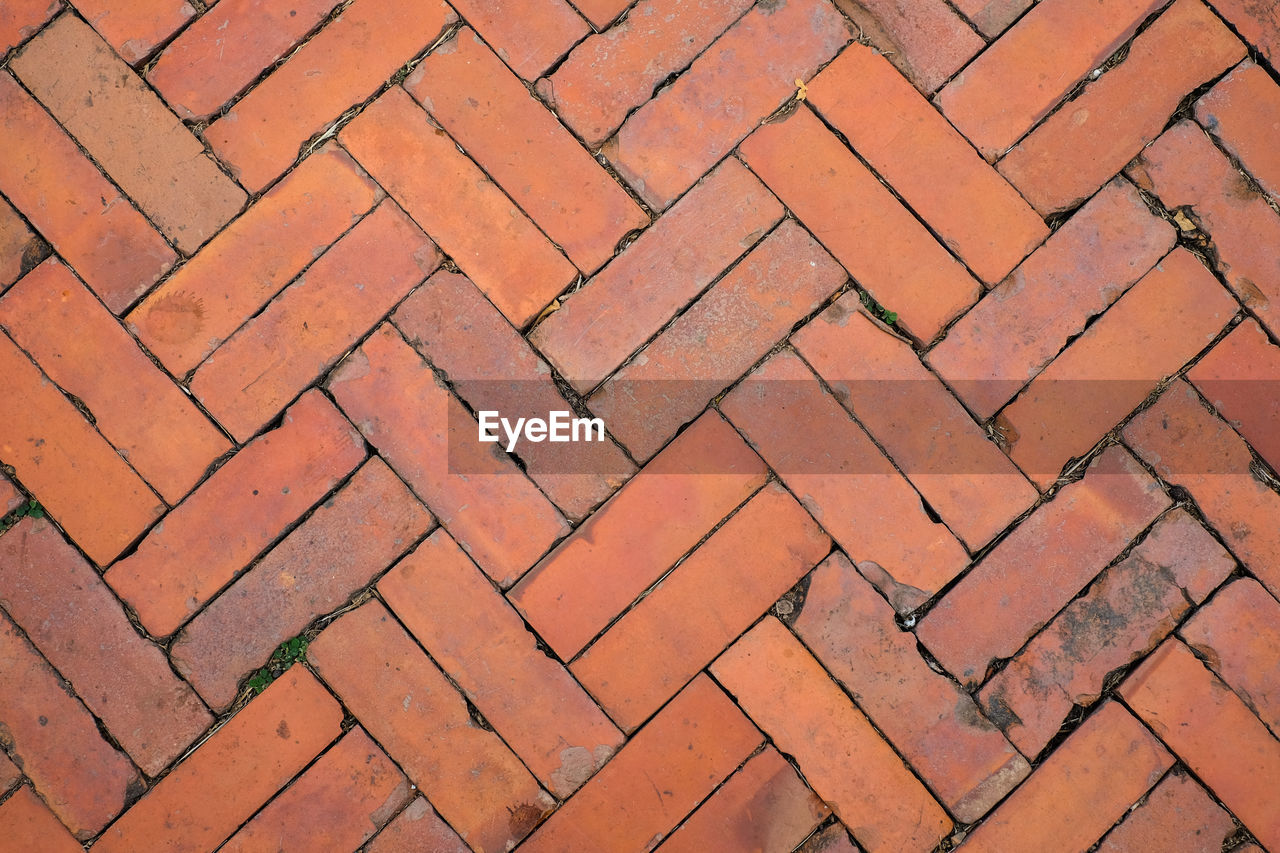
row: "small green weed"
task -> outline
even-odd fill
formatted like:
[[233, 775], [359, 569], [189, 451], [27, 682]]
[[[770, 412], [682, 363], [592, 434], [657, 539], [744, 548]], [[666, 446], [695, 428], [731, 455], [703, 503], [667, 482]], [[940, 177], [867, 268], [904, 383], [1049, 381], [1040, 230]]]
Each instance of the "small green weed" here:
[[32, 499], [24, 503], [0, 519], [0, 533], [7, 531], [25, 517], [36, 519], [44, 518], [45, 514], [43, 507], [36, 500]]
[[292, 665], [302, 659], [305, 655], [309, 642], [304, 636], [298, 636], [286, 641], [279, 646], [272, 655], [267, 665], [262, 668], [248, 679], [246, 685], [255, 696], [260, 693], [281, 674]]
[[891, 326], [895, 325], [898, 319], [898, 313], [882, 306], [866, 292], [864, 291], [860, 293], [861, 303], [870, 311], [873, 316]]

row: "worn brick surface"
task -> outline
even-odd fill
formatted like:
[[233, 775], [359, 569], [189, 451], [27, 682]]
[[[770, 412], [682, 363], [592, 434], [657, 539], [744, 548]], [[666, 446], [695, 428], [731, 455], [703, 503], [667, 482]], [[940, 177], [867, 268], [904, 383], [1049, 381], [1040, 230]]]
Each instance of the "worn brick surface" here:
[[565, 0], [459, 0], [452, 4], [494, 49], [502, 60], [524, 79], [533, 80], [554, 65], [579, 40], [590, 32], [589, 26]]
[[1235, 825], [1229, 814], [1213, 801], [1203, 788], [1184, 774], [1175, 771], [1164, 778], [1151, 792], [1145, 802], [1132, 811], [1104, 840], [1098, 848], [1099, 853], [1120, 853], [1137, 849], [1180, 849], [1197, 853], [1218, 853], [1235, 830]]
[[68, 830], [29, 787], [23, 786], [0, 805], [0, 824], [6, 828], [6, 837], [0, 843], [2, 849], [16, 853], [23, 851], [40, 849], [52, 853], [76, 853], [83, 850], [83, 846], [70, 834]]
[[1280, 397], [1272, 393], [1280, 387], [1280, 347], [1273, 343], [1255, 320], [1248, 318], [1233, 330], [1187, 373], [1187, 377], [1214, 407], [1252, 446], [1256, 452], [1276, 470], [1280, 470]]
[[0, 288], [7, 287], [32, 268], [47, 255], [48, 250], [41, 240], [31, 230], [12, 206], [0, 199]]
[[62, 0], [13, 0], [0, 9], [0, 51], [6, 52], [12, 47], [21, 43], [31, 36], [45, 23], [57, 13], [62, 6]]
[[126, 61], [135, 63], [143, 59], [159, 44], [164, 41], [196, 14], [196, 6], [187, 0], [76, 0], [72, 5], [92, 24]]
[[364, 849], [369, 853], [416, 853], [421, 850], [433, 853], [467, 853], [471, 850], [444, 821], [440, 819], [426, 799], [419, 796], [394, 818]]
[[[924, 94], [933, 92], [984, 47], [984, 41], [959, 17], [949, 3], [934, 0], [835, 0], [836, 6], [848, 16], [871, 42]], [[968, 15], [964, 1], [954, 5]]]
[[1246, 60], [1196, 102], [1195, 116], [1220, 142], [1226, 151], [1241, 161], [1274, 201], [1280, 200], [1280, 153], [1268, 142], [1280, 128], [1280, 85], [1271, 79], [1262, 66]]

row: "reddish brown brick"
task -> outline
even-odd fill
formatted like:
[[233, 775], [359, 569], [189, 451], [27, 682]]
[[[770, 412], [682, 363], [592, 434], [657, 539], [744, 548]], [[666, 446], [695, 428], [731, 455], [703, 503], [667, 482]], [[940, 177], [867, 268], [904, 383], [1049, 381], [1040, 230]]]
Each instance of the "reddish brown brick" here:
[[1098, 853], [1126, 853], [1137, 850], [1181, 850], [1187, 853], [1220, 853], [1228, 837], [1234, 834], [1236, 827], [1229, 814], [1216, 804], [1202, 788], [1187, 776], [1175, 770], [1164, 778], [1152, 791], [1147, 799], [1122, 820], [1120, 824], [1105, 837], [1098, 849]]
[[794, 853], [861, 853], [851, 840], [847, 829], [837, 821], [829, 826], [815, 833], [796, 849]]
[[0, 805], [0, 825], [5, 826], [5, 839], [0, 844], [7, 853], [23, 853], [40, 849], [43, 853], [82, 853], [83, 847], [31, 789], [25, 786]]
[[467, 853], [471, 850], [444, 821], [440, 819], [425, 798], [418, 797], [397, 816], [364, 848], [367, 853], [441, 853]]
[[[340, 140], [492, 301], [517, 328], [526, 325], [578, 274], [575, 268], [516, 206], [457, 147], [447, 135], [433, 127], [424, 111], [400, 88], [390, 89], [341, 132]], [[450, 198], [448, 206], [439, 204], [439, 198]]]
[[990, 38], [994, 38], [1006, 29], [1028, 8], [1037, 0], [956, 0], [955, 7], [982, 33]]
[[438, 530], [429, 540], [402, 561], [378, 583], [378, 592], [391, 608], [538, 778], [560, 797], [568, 796], [607, 762], [624, 740], [621, 734], [559, 663], [535, 647], [534, 637], [508, 603], [446, 533]]
[[568, 3], [560, 0], [457, 0], [453, 4], [467, 21], [492, 45], [501, 59], [523, 78], [532, 81], [551, 67], [572, 48], [575, 43], [590, 33], [590, 28]]
[[700, 675], [647, 724], [597, 776], [532, 835], [523, 849], [536, 853], [577, 849], [647, 849], [669, 831], [760, 745], [762, 738], [758, 730], [709, 678]]
[[0, 793], [6, 793], [20, 782], [23, 777], [21, 772], [4, 753], [0, 750]]
[[767, 617], [718, 659], [710, 670], [780, 750], [794, 757], [810, 786], [825, 801], [867, 851], [930, 851], [952, 826], [945, 812], [811, 655], [775, 618]]
[[0, 323], [57, 385], [80, 400], [92, 413], [97, 428], [170, 504], [178, 502], [201, 478], [210, 464], [231, 447], [229, 442], [169, 377], [156, 368], [119, 323], [71, 273], [54, 258], [29, 273], [0, 300]]
[[763, 119], [784, 103], [795, 90], [794, 79], [807, 79], [850, 39], [849, 28], [835, 8], [823, 0], [781, 0], [764, 7], [753, 8], [711, 45], [671, 87], [633, 113], [603, 151], [621, 175], [655, 209], [665, 208], [743, 139]]
[[1236, 29], [1274, 68], [1280, 59], [1280, 12], [1270, 6], [1247, 2], [1247, 0], [1217, 0], [1213, 5]]
[[1273, 345], [1256, 320], [1247, 317], [1188, 372], [1187, 377], [1224, 418], [1251, 443], [1261, 457], [1280, 470], [1280, 347]]
[[0, 197], [0, 290], [13, 283], [47, 255], [49, 250], [40, 238], [32, 232], [16, 211]]
[[774, 484], [765, 487], [598, 639], [571, 665], [572, 672], [624, 729], [633, 730], [698, 673], [831, 550], [831, 542], [798, 503], [781, 486]]
[[27, 39], [63, 7], [61, 0], [12, 0], [0, 8], [0, 53], [4, 53]]
[[902, 326], [926, 342], [977, 299], [983, 288], [839, 140], [809, 110], [802, 108], [783, 122], [763, 126], [747, 139], [741, 150], [749, 165], [847, 269], [859, 284], [887, 308], [899, 312]]
[[605, 30], [630, 4], [625, 0], [577, 0], [574, 4], [578, 11], [592, 23], [597, 31]]
[[980, 684], [993, 660], [1012, 656], [1134, 538], [1169, 505], [1169, 498], [1132, 457], [1122, 449], [1114, 446], [1095, 458], [1080, 481], [1065, 486], [1002, 541], [936, 604], [916, 629], [919, 637], [945, 668], [966, 685]]
[[193, 851], [214, 849], [231, 834], [341, 733], [342, 708], [310, 673], [300, 666], [293, 666], [226, 723], [107, 830], [93, 848], [104, 853], [144, 849], [159, 851]]
[[197, 13], [196, 7], [188, 0], [74, 0], [74, 5], [104, 38], [130, 63], [138, 63]]
[[311, 644], [308, 654], [312, 664], [367, 729], [409, 775], [464, 840], [478, 851], [504, 851], [522, 839], [554, 803], [502, 741], [493, 732], [479, 726], [469, 715], [465, 700], [376, 600], [336, 620]]
[[932, 93], [983, 48], [985, 43], [947, 3], [936, 0], [835, 0], [835, 5], [845, 13], [915, 87], [925, 93]]
[[698, 419], [510, 591], [510, 600], [562, 660], [573, 658], [606, 625], [708, 533], [721, 520], [765, 483], [765, 465], [720, 417], [711, 412]]
[[156, 527], [131, 555], [110, 568], [105, 577], [118, 594], [135, 609], [142, 624], [155, 636], [168, 636], [282, 533], [286, 527], [322, 498], [363, 459], [365, 452], [360, 436], [320, 392], [312, 390], [286, 411], [280, 427], [259, 437], [220, 468]]
[[127, 67], [89, 27], [73, 16], [65, 14], [30, 43], [10, 65], [17, 76], [180, 250], [191, 254], [242, 209], [246, 193], [225, 175], [205, 153], [201, 143]]
[[11, 511], [26, 501], [25, 497], [9, 479], [0, 472], [0, 516], [6, 515]]
[[392, 74], [430, 44], [457, 17], [449, 6], [439, 0], [422, 3], [411, 0], [357, 0], [205, 131], [205, 139], [243, 185], [255, 193], [271, 183], [296, 160], [300, 147], [341, 115], [344, 110], [369, 98]]
[[515, 582], [569, 527], [548, 499], [507, 458], [479, 449], [483, 446], [450, 436], [450, 424], [476, 423], [451, 393], [442, 386], [421, 358], [390, 325], [384, 324], [330, 376], [329, 387], [334, 397], [367, 438], [490, 577], [505, 588]]
[[1280, 89], [1263, 68], [1245, 60], [1196, 103], [1195, 112], [1197, 120], [1213, 134], [1227, 151], [1242, 162], [1251, 175], [1275, 201], [1280, 201], [1280, 153], [1271, 142], [1280, 128]]
[[226, 708], [237, 696], [239, 679], [266, 662], [279, 644], [301, 633], [316, 617], [335, 610], [411, 547], [431, 526], [431, 517], [383, 461], [375, 458], [363, 465], [342, 488], [186, 626], [169, 649], [175, 667], [214, 708]]

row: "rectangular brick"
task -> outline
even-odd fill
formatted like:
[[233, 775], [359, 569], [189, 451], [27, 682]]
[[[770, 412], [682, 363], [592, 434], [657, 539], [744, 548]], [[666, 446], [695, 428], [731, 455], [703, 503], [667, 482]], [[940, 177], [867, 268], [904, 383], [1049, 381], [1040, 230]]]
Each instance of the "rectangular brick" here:
[[1160, 782], [1141, 805], [1131, 811], [1103, 840], [1097, 848], [1098, 853], [1125, 853], [1136, 850], [1179, 850], [1185, 853], [1221, 853], [1229, 837], [1235, 833], [1236, 826], [1230, 815], [1212, 800], [1208, 794], [1192, 779], [1175, 769]]
[[174, 666], [213, 708], [224, 709], [237, 698], [239, 680], [264, 663], [281, 643], [302, 633], [316, 618], [340, 607], [417, 542], [432, 524], [430, 515], [381, 459], [372, 458], [356, 471], [351, 480], [191, 621], [169, 647]]
[[767, 472], [763, 463], [719, 416], [709, 412], [689, 427], [512, 589], [509, 598], [561, 660], [572, 658], [603, 628], [709, 532], [722, 519], [764, 484]]
[[981, 33], [989, 38], [994, 38], [1004, 31], [1027, 9], [1038, 0], [956, 0], [955, 6]]
[[191, 254], [242, 209], [247, 195], [205, 153], [203, 145], [89, 27], [72, 15], [64, 15], [28, 44], [10, 65], [17, 76], [181, 251]]
[[926, 360], [976, 415], [985, 420], [995, 413], [1063, 349], [1067, 342], [1084, 328], [1089, 318], [1104, 311], [1174, 246], [1176, 235], [1172, 226], [1149, 211], [1132, 185], [1118, 178], [1103, 188], [1000, 284], [949, 329], [946, 336], [928, 353]]
[[681, 425], [695, 418], [713, 397], [726, 388], [847, 280], [847, 273], [805, 230], [793, 222], [784, 222], [646, 347], [590, 397], [589, 405], [638, 461], [647, 459], [660, 449]]
[[594, 26], [596, 30], [603, 31], [630, 5], [626, 0], [576, 0], [575, 6]]
[[437, 36], [457, 18], [450, 7], [439, 0], [423, 3], [412, 0], [357, 0], [205, 130], [204, 136], [218, 156], [252, 193], [270, 184], [296, 160], [301, 146], [324, 129], [350, 107], [367, 99], [402, 66], [432, 43]]
[[112, 314], [56, 259], [50, 259], [33, 270], [0, 299], [0, 322], [17, 344], [39, 363], [48, 377], [87, 406], [98, 429], [170, 505], [178, 502], [200, 480], [211, 463], [230, 448], [230, 443], [175, 383], [152, 363]]
[[896, 625], [892, 609], [843, 554], [835, 553], [815, 569], [793, 626], [799, 637], [850, 693], [858, 698], [859, 706], [922, 777], [956, 819], [963, 823], [974, 823], [1031, 772], [1028, 763], [983, 715], [972, 699], [944, 675], [935, 672], [918, 652], [916, 637]]
[[1187, 377], [1214, 407], [1253, 447], [1274, 469], [1280, 469], [1280, 348], [1273, 344], [1259, 324], [1251, 318], [1247, 318], [1217, 344], [1187, 373]]
[[670, 87], [630, 115], [616, 135], [604, 146], [603, 153], [640, 196], [657, 211], [667, 207], [795, 92], [794, 79], [807, 79], [851, 39], [849, 28], [837, 10], [824, 0], [783, 0], [752, 9], [717, 39]]
[[0, 793], [6, 793], [18, 784], [23, 778], [22, 773], [2, 751], [0, 751]]
[[931, 851], [950, 830], [952, 824], [941, 807], [814, 658], [779, 621], [768, 616], [712, 664], [711, 671], [780, 750], [794, 757], [810, 786], [853, 833], [860, 845], [870, 853], [885, 851]]
[[21, 504], [25, 503], [27, 499], [18, 489], [9, 478], [0, 473], [0, 516], [6, 515]]
[[364, 458], [365, 448], [358, 433], [319, 391], [312, 390], [285, 412], [281, 426], [259, 437], [224, 464], [156, 527], [131, 555], [112, 566], [104, 577], [120, 596], [135, 609], [142, 624], [155, 636], [167, 636], [177, 629], [300, 516], [319, 501]]
[[1249, 42], [1260, 55], [1266, 59], [1273, 68], [1280, 62], [1280, 12], [1269, 6], [1253, 3], [1248, 0], [1216, 0], [1213, 5], [1218, 12], [1231, 23], [1245, 41]]
[[9, 49], [23, 42], [33, 34], [62, 8], [62, 0], [8, 0], [0, 10], [0, 54], [7, 53]]
[[888, 60], [862, 44], [851, 45], [811, 82], [808, 102], [841, 133], [861, 156], [981, 279], [991, 285], [1000, 281], [1050, 233], [1033, 209], [909, 83], [891, 67]]
[[666, 834], [762, 743], [761, 734], [709, 678], [700, 675], [647, 724], [593, 780], [549, 818], [523, 847], [531, 853], [571, 850], [606, 849], [649, 849]]
[[812, 515], [857, 562], [860, 570], [887, 596], [899, 612], [906, 613], [918, 607], [946, 585], [968, 563], [968, 554], [946, 527], [927, 516], [920, 497], [856, 423], [795, 355], [784, 351], [770, 358], [727, 396], [720, 407]]
[[432, 853], [471, 853], [471, 849], [457, 835], [435, 812], [425, 798], [419, 796], [387, 825], [364, 849], [365, 853], [421, 853], [426, 850]]
[[540, 76], [569, 51], [575, 43], [590, 33], [590, 27], [565, 0], [454, 0], [454, 5], [470, 25], [477, 30], [511, 69], [522, 78], [531, 81]]
[[106, 179], [41, 106], [6, 73], [0, 75], [0, 110], [6, 119], [0, 124], [0, 147], [7, 153], [0, 161], [0, 189], [115, 313], [119, 314], [152, 285], [173, 265], [178, 255], [119, 191]]
[[384, 324], [332, 373], [327, 386], [344, 411], [478, 564], [504, 588], [510, 586], [559, 538], [568, 532], [568, 525], [554, 506], [506, 456], [495, 455], [480, 445], [451, 435], [453, 425], [464, 425], [473, 435], [475, 420], [441, 383], [418, 354], [391, 326]]
[[554, 804], [518, 759], [493, 732], [480, 726], [469, 714], [465, 700], [380, 603], [373, 601], [335, 620], [310, 646], [307, 656], [322, 678], [336, 691], [366, 729], [390, 754], [468, 844], [478, 851], [504, 851], [518, 843]]
[[176, 376], [186, 374], [271, 300], [273, 296], [364, 215], [382, 195], [380, 190], [336, 144], [328, 144], [310, 156], [153, 292], [128, 315], [129, 326], [155, 356]]
[[150, 54], [156, 46], [163, 42], [197, 13], [196, 7], [188, 0], [74, 0], [75, 7], [127, 62], [136, 64]]
[[624, 737], [560, 663], [536, 647], [535, 638], [499, 592], [444, 531], [439, 531], [389, 572], [377, 585], [381, 597], [543, 784], [556, 795], [564, 799], [594, 774], [622, 744]]
[[30, 787], [25, 786], [0, 804], [0, 824], [6, 828], [5, 844], [14, 852], [39, 850], [43, 853], [82, 853], [84, 848], [33, 791]]
[[1280, 88], [1261, 67], [1246, 59], [1195, 104], [1196, 120], [1211, 132], [1218, 141], [1231, 155], [1240, 160], [1253, 178], [1258, 182], [1274, 201], [1280, 202], [1280, 152], [1273, 144], [1276, 128], [1280, 126]]
[[781, 485], [771, 484], [764, 488], [618, 620], [571, 665], [572, 672], [625, 730], [634, 730], [711, 661], [831, 550], [831, 541]]
[[[944, 0], [834, 0], [836, 6], [846, 14], [861, 31], [860, 35], [876, 46], [918, 90], [927, 94], [933, 92], [985, 46], [984, 40]], [[963, 0], [955, 5], [963, 6]]]
[[[577, 270], [495, 184], [445, 135], [432, 125], [427, 115], [402, 88], [391, 88], [339, 134], [340, 141], [458, 265], [516, 327], [524, 327], [577, 276]], [[439, 198], [450, 198], [449, 205], [439, 205]]]
[[33, 233], [15, 209], [0, 197], [0, 291], [19, 279], [46, 257], [49, 253], [49, 248], [39, 236]]
[[920, 622], [916, 634], [947, 670], [969, 687], [982, 682], [992, 661], [1012, 656], [1171, 503], [1156, 481], [1124, 450], [1114, 446], [1093, 459], [1082, 480], [1066, 485], [988, 553]]
[[983, 288], [968, 272], [813, 113], [803, 106], [786, 120], [761, 127], [742, 144], [741, 152], [750, 167], [843, 265], [854, 279], [883, 306], [899, 313], [899, 324], [922, 341], [928, 341], [979, 298]]

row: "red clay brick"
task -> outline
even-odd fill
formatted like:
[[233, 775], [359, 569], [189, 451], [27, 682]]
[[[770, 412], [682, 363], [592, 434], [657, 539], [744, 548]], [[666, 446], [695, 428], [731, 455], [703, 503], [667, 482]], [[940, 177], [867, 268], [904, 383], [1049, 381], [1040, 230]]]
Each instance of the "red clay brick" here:
[[386, 826], [364, 849], [367, 853], [467, 853], [471, 850], [444, 821], [440, 819], [425, 798], [418, 797]]
[[220, 468], [156, 527], [131, 555], [110, 568], [105, 577], [118, 594], [135, 609], [143, 626], [154, 636], [168, 636], [282, 533], [284, 529], [323, 497], [364, 458], [365, 450], [359, 435], [319, 391], [310, 391], [286, 411], [280, 427], [259, 437]]
[[373, 601], [333, 622], [311, 645], [307, 655], [323, 679], [340, 694], [345, 704], [405, 771], [464, 840], [478, 851], [505, 851], [522, 839], [554, 803], [500, 738], [471, 719], [464, 699], [379, 602]]
[[21, 772], [4, 753], [0, 750], [0, 793], [6, 793], [12, 788], [20, 782], [23, 777]]
[[21, 43], [32, 35], [62, 8], [62, 0], [11, 0], [0, 7], [0, 54], [6, 53], [9, 49]]
[[1211, 342], [1238, 310], [1238, 305], [1196, 256], [1184, 249], [1177, 249], [1163, 260], [1065, 350], [1002, 413], [999, 420], [1011, 445], [1010, 458], [1041, 487], [1051, 484], [1071, 458], [1084, 456], [1115, 424], [1141, 403], [1161, 380], [1173, 374]]
[[1056, 112], [1024, 139], [1000, 163], [1000, 170], [1040, 212], [1047, 214], [1073, 207], [1126, 165], [1149, 142], [1159, 135], [1183, 96], [1217, 76], [1244, 57], [1246, 48], [1200, 0], [1178, 0], [1133, 42], [1125, 61], [1088, 86], [1083, 94]]
[[1275, 468], [1280, 468], [1280, 348], [1273, 344], [1256, 321], [1251, 318], [1246, 319], [1217, 344], [1188, 372], [1187, 377], [1224, 418], [1249, 441], [1261, 457]]
[[634, 6], [623, 22], [581, 42], [551, 76], [539, 81], [536, 89], [563, 122], [573, 129], [591, 149], [600, 145], [621, 125], [630, 111], [652, 98], [655, 88], [669, 76], [687, 67], [704, 49], [753, 4], [747, 0], [643, 0]]
[[596, 777], [533, 834], [523, 849], [533, 852], [603, 849], [649, 849], [760, 746], [762, 735], [706, 675], [699, 676], [646, 725]]
[[954, 533], [975, 550], [990, 540], [1038, 499], [1037, 491], [970, 417], [942, 383], [921, 363], [909, 343], [883, 331], [859, 308], [858, 295], [850, 292], [792, 337], [795, 347], [878, 442]]
[[93, 848], [100, 853], [146, 849], [156, 851], [196, 851], [214, 849], [341, 733], [342, 709], [314, 677], [301, 666], [291, 667], [181, 763], [103, 834]]
[[48, 666], [4, 614], [0, 614], [0, 683], [7, 686], [0, 694], [0, 742], [12, 755], [55, 814], [78, 839], [93, 837], [125, 807], [126, 801], [144, 785], [131, 762], [103, 740], [91, 715], [63, 684], [59, 675]]
[[16, 281], [44, 257], [49, 252], [42, 240], [32, 232], [14, 209], [0, 197], [0, 291]]
[[580, 290], [568, 295], [561, 307], [536, 326], [528, 338], [580, 393], [589, 392], [738, 258], [783, 217], [783, 209], [776, 199], [737, 159], [727, 158]]
[[968, 563], [968, 554], [946, 527], [929, 519], [917, 493], [796, 356], [784, 351], [773, 357], [728, 395], [721, 407], [798, 498], [900, 612], [912, 611], [945, 585]]
[[224, 0], [204, 14], [166, 47], [147, 73], [147, 80], [164, 98], [173, 110], [184, 118], [206, 118], [252, 83], [264, 69], [276, 62], [323, 20], [336, 4], [336, 0], [299, 0], [286, 4], [264, 4], [255, 0]]
[[83, 848], [30, 788], [25, 786], [0, 805], [0, 825], [5, 826], [5, 837], [0, 843], [0, 849], [7, 853], [26, 853], [37, 850], [47, 853], [82, 853]]
[[774, 748], [766, 746], [763, 752], [751, 759], [703, 804], [660, 848], [665, 853], [702, 853], [709, 850], [764, 851], [794, 850], [829, 814], [829, 810], [805, 784], [795, 771]]
[[985, 46], [983, 39], [974, 32], [947, 3], [936, 0], [835, 0], [835, 5], [853, 20], [864, 36], [878, 48], [916, 88], [927, 94], [933, 92]]
[[983, 288], [839, 140], [809, 110], [802, 108], [785, 121], [764, 126], [745, 141], [741, 150], [748, 164], [877, 301], [900, 314], [901, 325], [926, 342], [977, 299]]
[[927, 361], [982, 420], [991, 416], [1041, 370], [1093, 316], [1105, 310], [1172, 248], [1177, 235], [1168, 223], [1150, 213], [1131, 184], [1119, 179], [1108, 184], [984, 299], [949, 329], [947, 336], [928, 353]]
[[971, 698], [946, 677], [933, 671], [917, 650], [916, 638], [895, 625], [893, 610], [857, 572], [846, 556], [834, 553], [813, 572], [802, 608], [793, 625], [798, 635], [828, 669], [858, 700], [860, 707], [897, 748], [959, 821], [971, 824], [988, 811], [1031, 771], [1026, 761], [983, 716]]
[[894, 70], [887, 60], [867, 47], [856, 44], [849, 47], [811, 82], [808, 101], [831, 123], [903, 199], [980, 278], [991, 285], [1001, 280], [1049, 234], [1048, 228], [1024, 200], [914, 88]]
[[0, 335], [0, 398], [7, 402], [0, 410], [0, 460], [15, 470], [16, 477], [82, 549], [100, 566], [111, 562], [165, 510], [161, 501], [72, 404], [6, 336]]
[[382, 195], [378, 188], [340, 148], [330, 143], [310, 156], [127, 315], [130, 327], [147, 347], [173, 374], [181, 376], [196, 366], [362, 216]]
[[1037, 0], [956, 0], [955, 7], [982, 33], [990, 38], [994, 38], [1006, 29], [1028, 8]]
[[509, 586], [568, 529], [567, 523], [547, 498], [504, 456], [494, 455], [477, 443], [450, 436], [452, 424], [476, 423], [459, 402], [438, 380], [413, 349], [391, 326], [384, 324], [330, 376], [328, 389], [368, 439], [487, 574], [505, 588]]
[[431, 527], [431, 517], [383, 461], [373, 458], [360, 468], [348, 483], [184, 628], [169, 649], [176, 670], [214, 707], [222, 710], [236, 699], [240, 678], [265, 663], [279, 644], [301, 633], [316, 617], [335, 610], [411, 547]]
[[392, 74], [429, 45], [457, 17], [449, 6], [439, 0], [423, 3], [412, 0], [357, 0], [205, 131], [205, 137], [217, 155], [250, 191], [257, 192], [273, 181], [294, 162], [302, 145], [340, 116], [348, 108], [369, 98]]
[[378, 593], [531, 770], [556, 796], [567, 797], [603, 765], [622, 744], [623, 737], [561, 664], [535, 647], [535, 638], [497, 590], [444, 531], [439, 531], [378, 582]]
[[[518, 328], [525, 325], [578, 275], [575, 268], [497, 186], [490, 182], [473, 162], [458, 151], [455, 142], [431, 125], [427, 115], [401, 88], [391, 88], [340, 133], [340, 141], [383, 186]], [[439, 198], [450, 198], [449, 205], [440, 205]]]
[[861, 853], [851, 840], [847, 829], [838, 821], [816, 833], [795, 849], [795, 853]]
[[1200, 603], [1234, 569], [1235, 562], [1222, 546], [1181, 508], [1162, 518], [1126, 559], [1102, 573], [1084, 596], [1073, 601], [1002, 670], [985, 685], [979, 697], [988, 714], [1026, 755], [1036, 756], [1055, 735], [1075, 705], [1088, 706], [1097, 701], [1109, 673], [1142, 657], [1163, 640], [1194, 605]]
[[119, 323], [75, 277], [54, 258], [29, 273], [0, 300], [0, 321], [15, 342], [39, 363], [49, 378], [88, 407], [99, 430], [170, 505], [177, 502], [199, 481], [210, 464], [231, 447], [229, 442], [169, 377], [155, 367]]
[[73, 0], [74, 5], [103, 37], [131, 64], [138, 63], [196, 14], [196, 9], [189, 0]]
[[1197, 120], [1213, 134], [1224, 148], [1239, 160], [1270, 196], [1273, 201], [1280, 201], [1280, 153], [1272, 143], [1280, 128], [1280, 89], [1263, 68], [1245, 60], [1196, 103], [1195, 112]]
[[1156, 739], [1118, 703], [1107, 702], [1085, 721], [999, 808], [970, 834], [960, 849], [966, 852], [1024, 850], [1084, 850], [1117, 821], [1169, 768], [1174, 760]]
[[56, 123], [8, 74], [0, 74], [0, 147], [7, 153], [0, 161], [0, 189], [115, 313], [120, 313], [170, 269], [177, 254], [130, 203], [115, 189]]
[[532, 81], [552, 66], [582, 38], [590, 33], [590, 26], [563, 0], [455, 0], [453, 4], [467, 21], [492, 45], [501, 59], [522, 78]]
[[620, 174], [654, 209], [664, 209], [744, 138], [765, 117], [786, 101], [795, 91], [794, 79], [807, 79], [849, 41], [849, 29], [841, 15], [826, 0], [781, 0], [766, 6], [753, 8], [711, 45], [674, 84], [633, 113], [602, 150]]
[[431, 241], [391, 200], [386, 200], [330, 248], [308, 270], [205, 360], [191, 380], [191, 391], [238, 441], [246, 441], [316, 378], [325, 372], [437, 266], [441, 255]]
[[311, 767], [218, 850], [228, 853], [271, 850], [283, 853], [287, 851], [354, 850], [376, 833], [412, 796], [409, 781], [363, 730], [357, 727], [346, 734]]
[[512, 589], [509, 598], [561, 659], [572, 659], [609, 622], [706, 535], [708, 531], [765, 483], [766, 469], [762, 462], [718, 415], [709, 412], [694, 423]]
[[1161, 0], [1124, 0], [1100, 6], [1093, 0], [1042, 0], [939, 92], [934, 100], [953, 125], [990, 161], [999, 157], [1059, 102], [1086, 73], [1102, 64], [1120, 45], [1127, 41], [1145, 18], [1162, 5]]
[[767, 617], [712, 664], [711, 671], [781, 751], [794, 757], [810, 786], [826, 802], [867, 851], [930, 851], [952, 826], [941, 807], [804, 647], [775, 618]]
[[944, 667], [966, 685], [980, 684], [993, 660], [1012, 656], [1171, 502], [1158, 485], [1123, 448], [1113, 447], [1103, 452], [1089, 466], [1083, 479], [1064, 487], [986, 555], [925, 617], [916, 630], [919, 637]]
[[736, 379], [847, 280], [847, 274], [805, 230], [793, 222], [784, 222], [642, 351], [592, 395], [588, 404], [638, 461], [651, 458], [679, 427], [697, 416], [708, 401]]
[[1244, 824], [1265, 847], [1280, 846], [1280, 813], [1274, 807], [1273, 788], [1266, 782], [1280, 778], [1280, 745], [1256, 716], [1181, 643], [1169, 639], [1118, 688], [1125, 701]]
[[247, 195], [207, 157], [202, 144], [127, 67], [91, 29], [74, 16], [64, 15], [28, 44], [10, 66], [17, 76], [181, 251], [191, 254], [242, 209]]
[[1254, 3], [1247, 0], [1216, 0], [1213, 5], [1236, 29], [1270, 64], [1274, 68], [1280, 60], [1280, 11], [1266, 4]]
[[831, 541], [781, 485], [773, 484], [765, 487], [598, 639], [570, 666], [573, 673], [625, 730], [632, 731], [716, 657], [831, 550]]
[[0, 516], [6, 515], [11, 511], [26, 501], [25, 497], [9, 479], [0, 472]]
[[1188, 853], [1221, 853], [1227, 838], [1234, 834], [1236, 827], [1229, 814], [1214, 802], [1201, 787], [1185, 775], [1175, 770], [1157, 785], [1144, 803], [1135, 809], [1113, 830], [1105, 837], [1098, 849], [1098, 853], [1127, 853], [1138, 850], [1179, 850]]

